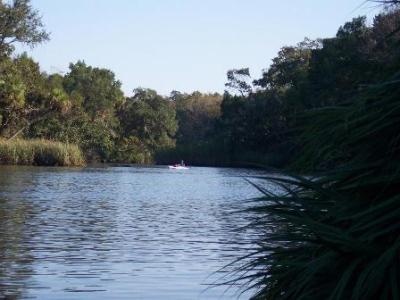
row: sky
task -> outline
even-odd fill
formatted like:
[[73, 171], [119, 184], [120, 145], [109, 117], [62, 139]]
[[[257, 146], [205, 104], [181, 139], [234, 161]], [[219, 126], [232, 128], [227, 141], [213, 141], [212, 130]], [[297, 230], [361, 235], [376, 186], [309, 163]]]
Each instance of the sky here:
[[32, 6], [39, 11], [46, 28], [51, 34], [49, 41], [33, 49], [22, 47], [18, 51], [25, 51], [41, 64], [42, 70], [51, 73], [66, 73], [71, 62], [83, 60], [90, 65], [112, 70], [121, 82], [126, 95], [132, 94], [132, 90], [138, 87], [151, 88], [166, 96], [173, 90], [188, 92], [198, 90], [202, 92], [223, 92], [227, 69], [249, 67], [252, 78], [259, 78], [263, 69], [267, 68], [282, 46], [294, 45], [307, 37], [311, 38], [330, 37], [334, 36], [339, 26], [359, 15], [368, 15], [370, 19], [379, 11], [370, 4], [363, 4], [364, 0], [186, 0], [31, 0]]

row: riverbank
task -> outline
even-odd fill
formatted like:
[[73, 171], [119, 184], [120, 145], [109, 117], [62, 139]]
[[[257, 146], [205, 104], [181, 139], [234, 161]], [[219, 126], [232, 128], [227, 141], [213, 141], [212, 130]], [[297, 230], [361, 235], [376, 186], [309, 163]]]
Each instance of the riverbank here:
[[47, 140], [38, 139], [28, 140], [19, 139], [8, 141], [9, 140], [0, 139], [0, 164], [19, 165], [55, 166], [81, 166], [85, 165], [85, 161], [84, 156], [79, 147], [73, 144], [69, 144]]

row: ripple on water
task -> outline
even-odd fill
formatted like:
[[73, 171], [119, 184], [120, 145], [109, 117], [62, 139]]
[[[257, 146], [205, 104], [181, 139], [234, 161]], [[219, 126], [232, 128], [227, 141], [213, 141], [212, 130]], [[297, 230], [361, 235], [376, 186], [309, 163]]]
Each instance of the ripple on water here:
[[0, 167], [0, 295], [21, 299], [161, 299], [231, 299], [237, 296], [234, 289], [224, 293], [225, 288], [206, 288], [219, 277], [213, 273], [248, 251], [248, 242], [255, 233], [236, 230], [248, 223], [249, 215], [237, 212], [247, 205], [241, 200], [259, 196], [258, 192], [239, 175], [252, 175], [256, 171], [212, 168], [192, 168], [186, 171], [172, 171], [165, 168], [88, 168], [84, 169], [11, 167]]

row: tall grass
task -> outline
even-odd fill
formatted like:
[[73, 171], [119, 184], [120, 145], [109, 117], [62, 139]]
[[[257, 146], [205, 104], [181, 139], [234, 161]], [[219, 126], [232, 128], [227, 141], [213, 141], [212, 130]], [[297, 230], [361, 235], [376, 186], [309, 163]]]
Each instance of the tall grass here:
[[9, 141], [0, 139], [0, 164], [34, 165], [56, 166], [81, 166], [85, 164], [84, 157], [79, 147], [75, 145], [58, 142], [37, 139], [33, 140], [26, 140], [18, 139]]
[[240, 260], [239, 275], [233, 282], [239, 282], [257, 290], [253, 299], [400, 299], [400, 74], [388, 82], [370, 87], [360, 93], [350, 104], [339, 107], [324, 109], [310, 113], [310, 120], [302, 138], [305, 144], [304, 152], [297, 165], [310, 170], [319, 167], [331, 168], [314, 178], [295, 176], [265, 179], [280, 186], [284, 192], [273, 194], [259, 187], [264, 196], [257, 200], [253, 210], [259, 217], [251, 226], [264, 228], [268, 233], [261, 237], [256, 250], [249, 256]]

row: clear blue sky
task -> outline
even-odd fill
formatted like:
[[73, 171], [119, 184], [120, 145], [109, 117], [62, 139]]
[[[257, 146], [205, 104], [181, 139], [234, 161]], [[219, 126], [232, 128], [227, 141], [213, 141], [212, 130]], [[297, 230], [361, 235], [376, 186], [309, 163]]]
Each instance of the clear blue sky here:
[[262, 69], [267, 67], [281, 46], [296, 44], [306, 36], [312, 38], [335, 36], [338, 27], [348, 20], [359, 15], [367, 15], [371, 16], [378, 11], [369, 4], [359, 7], [365, 0], [182, 0], [32, 0], [32, 5], [40, 11], [47, 29], [51, 32], [51, 40], [45, 44], [28, 51], [41, 65], [45, 72], [67, 72], [69, 63], [84, 60], [90, 65], [108, 68], [114, 71], [118, 79], [122, 81], [124, 91], [128, 96], [136, 86], [152, 88], [164, 95], [175, 89], [184, 92], [199, 90], [204, 92], [223, 91], [226, 71], [233, 68], [249, 67], [253, 78], [259, 78]]

